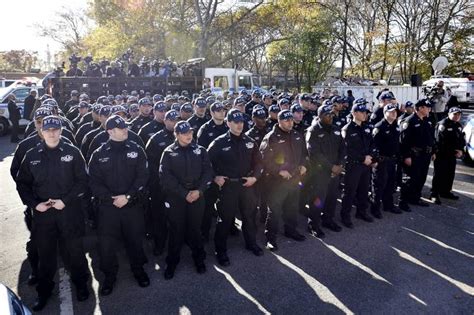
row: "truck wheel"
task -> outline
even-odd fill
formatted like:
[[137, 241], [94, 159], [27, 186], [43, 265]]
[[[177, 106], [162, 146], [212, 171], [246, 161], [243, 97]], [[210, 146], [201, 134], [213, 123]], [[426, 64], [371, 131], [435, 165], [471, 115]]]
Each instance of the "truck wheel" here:
[[9, 125], [10, 127], [8, 120], [2, 117], [0, 119], [0, 136], [3, 136], [7, 134], [8, 133]]

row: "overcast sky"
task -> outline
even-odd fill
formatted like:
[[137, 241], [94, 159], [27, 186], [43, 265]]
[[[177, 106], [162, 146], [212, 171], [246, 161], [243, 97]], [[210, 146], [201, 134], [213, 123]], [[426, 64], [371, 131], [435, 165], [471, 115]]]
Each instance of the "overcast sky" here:
[[65, 6], [72, 8], [87, 8], [87, 0], [2, 0], [0, 6], [2, 14], [0, 19], [2, 27], [0, 38], [0, 51], [25, 49], [39, 52], [41, 58], [45, 58], [48, 43], [53, 54], [58, 48], [58, 44], [51, 40], [38, 36], [38, 32], [33, 28], [33, 24], [38, 23], [43, 23], [49, 20], [54, 19], [56, 11]]

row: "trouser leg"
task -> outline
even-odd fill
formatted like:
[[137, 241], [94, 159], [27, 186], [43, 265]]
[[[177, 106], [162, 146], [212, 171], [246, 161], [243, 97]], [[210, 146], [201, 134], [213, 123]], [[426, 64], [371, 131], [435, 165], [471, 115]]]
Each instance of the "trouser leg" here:
[[118, 260], [116, 255], [117, 247], [121, 234], [121, 230], [120, 217], [118, 213], [119, 209], [110, 205], [100, 205], [97, 214], [98, 226], [97, 230], [99, 249], [100, 264], [99, 268], [105, 275], [109, 279], [115, 280], [118, 270]]
[[286, 232], [292, 233], [292, 232], [296, 231], [297, 223], [297, 217], [299, 213], [299, 209], [298, 204], [299, 206], [300, 191], [296, 184], [291, 185], [289, 182], [286, 189], [288, 191], [285, 199], [283, 205], [284, 230]]
[[357, 184], [356, 205], [357, 213], [362, 214], [366, 214], [369, 204], [369, 196], [370, 184], [371, 168], [364, 165], [359, 165], [360, 169], [360, 174], [359, 181]]
[[328, 194], [330, 177], [329, 174], [323, 173], [317, 173], [314, 177], [314, 187], [313, 194], [309, 201], [310, 211], [308, 216], [309, 218], [309, 222], [316, 227], [319, 227], [322, 219], [322, 214], [327, 207], [326, 203]]
[[386, 189], [386, 184], [388, 179], [387, 176], [388, 176], [387, 167], [388, 165], [386, 161], [382, 161], [378, 163], [376, 168], [372, 170], [372, 187], [371, 202], [372, 200], [371, 211], [374, 213], [379, 213], [383, 195]]
[[202, 235], [206, 237], [209, 235], [212, 223], [216, 210], [215, 206], [218, 196], [219, 192], [219, 188], [217, 184], [211, 183], [210, 187], [204, 192], [205, 206], [202, 222], [201, 231]]
[[273, 240], [275, 239], [279, 229], [279, 220], [283, 212], [284, 203], [288, 196], [287, 185], [280, 179], [275, 179], [273, 186], [269, 187], [268, 200], [267, 198], [268, 209], [265, 233], [268, 239]]
[[168, 233], [168, 228], [167, 223], [165, 203], [164, 194], [159, 187], [153, 186], [151, 189], [151, 206], [150, 210], [152, 225], [153, 236], [155, 249], [163, 250], [165, 246]]
[[59, 235], [54, 217], [49, 211], [56, 211], [51, 209], [46, 212], [39, 214], [35, 214], [35, 219], [33, 227], [34, 238], [36, 241], [38, 252], [39, 261], [38, 280], [37, 290], [38, 296], [46, 298], [50, 296], [54, 286], [54, 278], [57, 268], [57, 247]]
[[239, 204], [239, 196], [241, 192], [239, 185], [242, 185], [239, 183], [233, 183], [227, 182], [222, 187], [219, 195], [219, 199], [217, 203], [217, 209], [218, 215], [214, 239], [215, 247], [217, 253], [225, 253], [227, 250], [227, 240], [231, 225], [233, 224], [235, 216], [238, 210]]
[[386, 181], [384, 190], [382, 196], [382, 203], [385, 211], [391, 211], [394, 207], [394, 203], [393, 198], [394, 190], [396, 183], [396, 161], [388, 161], [386, 167]]
[[245, 242], [247, 246], [256, 245], [256, 232], [257, 230], [255, 218], [257, 199], [256, 201], [255, 191], [253, 187], [246, 188], [242, 186], [241, 190], [241, 194], [239, 200], [239, 206], [242, 219], [242, 229]]
[[340, 196], [340, 184], [341, 176], [336, 176], [329, 179], [327, 194], [325, 200], [325, 205], [323, 211], [322, 221], [333, 221], [337, 205], [337, 200]]
[[186, 214], [186, 234], [187, 242], [191, 248], [193, 259], [195, 264], [199, 264], [203, 262], [206, 255], [203, 244], [202, 239], [201, 233], [202, 219], [204, 212], [205, 205], [205, 201], [203, 197], [201, 197], [193, 203], [187, 205]]
[[167, 200], [169, 207], [167, 213], [167, 215], [169, 226], [168, 255], [167, 256], [166, 261], [169, 266], [175, 266], [179, 263], [180, 259], [180, 254], [182, 246], [184, 242], [185, 237], [186, 219], [186, 210], [187, 204], [186, 200], [176, 196], [167, 196]]
[[120, 209], [121, 223], [121, 228], [125, 242], [125, 246], [130, 262], [130, 266], [133, 273], [135, 273], [143, 271], [143, 266], [147, 260], [143, 248], [144, 222], [143, 208], [139, 205], [132, 206], [126, 206]]
[[346, 166], [346, 172], [344, 178], [344, 189], [342, 201], [341, 214], [342, 219], [350, 219], [350, 215], [353, 203], [356, 198], [358, 185], [361, 177], [362, 169], [357, 164], [347, 163]]

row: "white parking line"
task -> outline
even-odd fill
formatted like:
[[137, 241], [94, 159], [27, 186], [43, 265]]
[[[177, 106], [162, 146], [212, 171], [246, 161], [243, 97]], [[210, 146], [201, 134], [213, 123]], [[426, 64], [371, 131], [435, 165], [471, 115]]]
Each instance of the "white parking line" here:
[[70, 277], [66, 270], [63, 267], [59, 269], [59, 287], [60, 309], [60, 315], [70, 315], [74, 314], [73, 310], [72, 293], [70, 281]]
[[308, 274], [300, 268], [284, 258], [274, 253], [272, 253], [281, 263], [297, 273], [308, 285], [322, 301], [333, 305], [344, 313], [350, 315], [355, 314], [343, 303], [333, 294], [329, 288], [324, 285], [315, 278]]

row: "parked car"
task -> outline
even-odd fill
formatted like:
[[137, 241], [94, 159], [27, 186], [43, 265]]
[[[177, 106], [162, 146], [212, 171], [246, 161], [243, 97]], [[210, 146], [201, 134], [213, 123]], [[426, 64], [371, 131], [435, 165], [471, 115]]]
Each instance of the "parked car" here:
[[0, 314], [11, 315], [31, 315], [32, 313], [26, 305], [24, 305], [20, 298], [10, 289], [6, 286], [0, 283]]
[[10, 86], [17, 82], [17, 80], [0, 79], [0, 88], [5, 88]]
[[[44, 93], [44, 89], [39, 86], [25, 86], [19, 85], [15, 86], [11, 86], [6, 88], [0, 88], [0, 136], [6, 135], [12, 123], [9, 121], [8, 102], [7, 98], [9, 94], [15, 94], [17, 104], [20, 108], [21, 114], [23, 116], [24, 101], [29, 94], [32, 89], [38, 89], [38, 96], [40, 96]], [[25, 127], [30, 121], [22, 118], [20, 121], [20, 127]]]
[[464, 152], [464, 161], [470, 163], [474, 163], [474, 114], [470, 114], [467, 118], [463, 130], [465, 136], [466, 144]]

